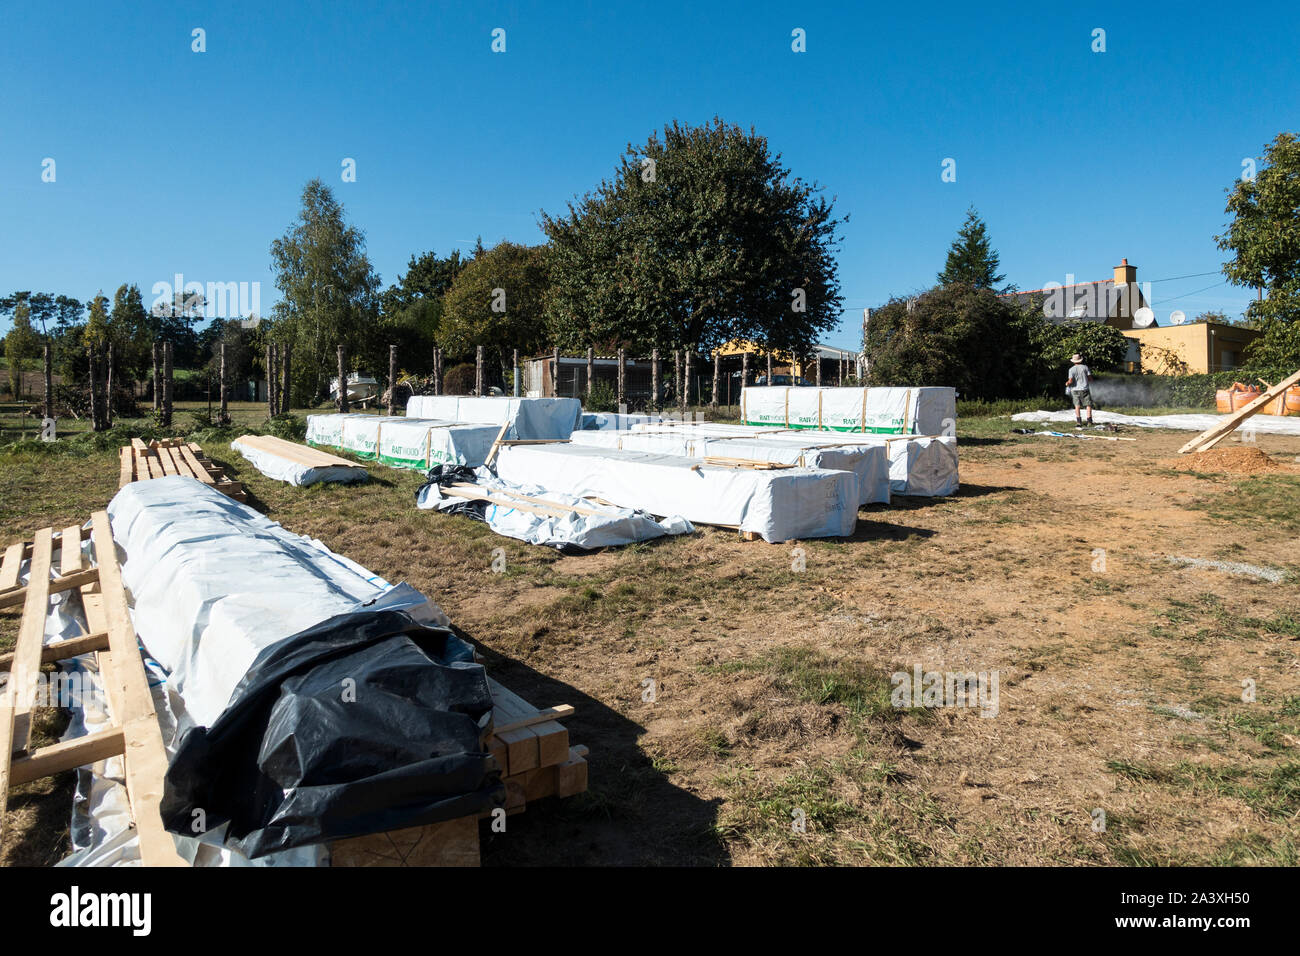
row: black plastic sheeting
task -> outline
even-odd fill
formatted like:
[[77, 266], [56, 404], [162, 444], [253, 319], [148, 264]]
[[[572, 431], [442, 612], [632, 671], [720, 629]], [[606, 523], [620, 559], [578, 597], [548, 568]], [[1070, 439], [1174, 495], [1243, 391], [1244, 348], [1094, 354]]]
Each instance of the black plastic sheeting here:
[[[415, 490], [414, 496], [417, 504], [424, 489], [433, 486], [443, 486], [459, 483], [477, 484], [476, 469], [466, 466], [436, 465], [427, 472], [425, 482]], [[488, 502], [480, 500], [454, 499], [450, 507], [437, 509], [442, 513], [460, 515], [486, 522], [486, 509]]]
[[187, 731], [167, 772], [161, 810], [164, 824], [171, 832], [194, 837], [196, 820], [210, 830], [229, 822], [225, 844], [252, 859], [274, 851], [330, 840], [446, 821], [504, 805], [505, 791], [497, 762], [483, 750], [481, 740], [490, 727], [492, 700], [484, 669], [474, 662], [472, 648], [448, 629], [422, 625], [401, 610], [385, 610], [341, 614], [264, 649], [233, 693], [229, 706], [211, 727]]

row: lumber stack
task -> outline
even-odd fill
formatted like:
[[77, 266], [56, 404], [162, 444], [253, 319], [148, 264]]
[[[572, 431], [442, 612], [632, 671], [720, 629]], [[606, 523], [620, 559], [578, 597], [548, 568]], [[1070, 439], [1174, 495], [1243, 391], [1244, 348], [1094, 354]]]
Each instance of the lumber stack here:
[[226, 475], [223, 469], [206, 458], [199, 445], [179, 438], [152, 441], [146, 444], [142, 439], [134, 438], [131, 445], [120, 448], [120, 488], [132, 482], [177, 475], [192, 477], [242, 503], [246, 498], [243, 486]]
[[[489, 677], [489, 687], [493, 697], [493, 732], [486, 745], [500, 765], [507, 792], [505, 810], [508, 816], [525, 810], [528, 802], [550, 797], [568, 797], [587, 791], [587, 747], [570, 744], [568, 731], [559, 721], [575, 712], [569, 704], [539, 709]], [[479, 817], [470, 816], [435, 824], [334, 841], [330, 845], [331, 867], [393, 866], [479, 866]]]
[[[168, 760], [126, 598], [107, 512], [96, 512], [91, 522], [97, 565], [86, 569], [80, 543], [88, 534], [76, 524], [60, 532], [48, 527], [36, 533], [32, 540], [7, 547], [0, 569], [0, 601], [24, 606], [15, 651], [0, 658], [0, 665], [16, 692], [0, 698], [0, 841], [9, 788], [121, 755], [123, 760], [128, 798], [142, 863], [149, 866], [183, 866], [171, 835], [163, 828], [159, 807]], [[40, 748], [31, 749], [32, 712], [39, 702], [34, 692], [41, 665], [89, 653], [95, 653], [113, 725], [81, 737]], [[79, 587], [90, 631], [48, 647], [42, 645], [52, 593]], [[29, 584], [20, 585], [19, 564], [26, 556], [30, 561]], [[59, 556], [58, 575], [51, 578], [56, 552]]]

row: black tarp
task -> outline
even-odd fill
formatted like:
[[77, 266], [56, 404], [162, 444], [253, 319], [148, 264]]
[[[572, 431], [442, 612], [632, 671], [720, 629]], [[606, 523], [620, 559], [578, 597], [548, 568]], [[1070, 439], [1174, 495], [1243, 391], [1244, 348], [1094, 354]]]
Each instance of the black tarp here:
[[341, 614], [264, 649], [233, 693], [229, 706], [211, 727], [187, 731], [167, 772], [161, 809], [164, 825], [173, 832], [193, 837], [197, 820], [209, 831], [229, 822], [226, 843], [252, 859], [273, 851], [336, 839], [450, 820], [503, 805], [505, 793], [496, 761], [482, 749], [482, 740], [490, 727], [491, 697], [483, 667], [474, 662], [472, 648], [447, 629], [422, 625], [402, 611], [392, 609]]

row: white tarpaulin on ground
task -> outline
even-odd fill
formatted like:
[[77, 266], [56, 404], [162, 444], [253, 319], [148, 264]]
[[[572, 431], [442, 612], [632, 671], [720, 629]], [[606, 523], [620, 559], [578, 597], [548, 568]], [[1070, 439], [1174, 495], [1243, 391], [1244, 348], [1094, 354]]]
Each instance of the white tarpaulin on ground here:
[[691, 426], [671, 426], [660, 432], [652, 430], [628, 432], [575, 432], [571, 440], [574, 444], [685, 456], [697, 458], [718, 457], [854, 472], [858, 479], [859, 504], [888, 503], [890, 499], [890, 461], [884, 445], [838, 445], [802, 444], [795, 440], [784, 440], [782, 436], [709, 434], [691, 431]]
[[844, 387], [748, 386], [741, 390], [741, 418], [746, 424], [880, 434], [949, 434], [954, 430], [956, 418], [955, 390], [950, 387]]
[[[536, 485], [507, 482], [495, 476], [486, 468], [479, 468], [474, 481], [482, 491], [496, 498], [481, 504], [484, 521], [497, 533], [530, 543], [568, 550], [588, 550], [650, 540], [669, 535], [694, 533], [694, 527], [684, 517], [672, 516], [659, 520], [644, 512], [613, 506], [602, 505], [574, 495], [551, 491]], [[474, 502], [441, 491], [438, 485], [431, 482], [421, 488], [417, 498], [418, 508], [457, 511]]]
[[[883, 447], [888, 455], [890, 491], [897, 495], [941, 497], [954, 494], [959, 486], [957, 438], [949, 436], [896, 436], [833, 432], [816, 430], [796, 430], [716, 423], [692, 423], [679, 425], [639, 426], [633, 430], [635, 435], [722, 436], [761, 437], [764, 441], [781, 442], [802, 447], [815, 445], [828, 447], [862, 445]], [[664, 439], [664, 451], [673, 446], [670, 439]]]
[[[1123, 425], [1145, 428], [1159, 428], [1203, 432], [1223, 422], [1228, 417], [1214, 414], [1182, 414], [1135, 416], [1097, 410], [1092, 414], [1096, 423]], [[1257, 414], [1245, 420], [1239, 427], [1243, 430], [1252, 430], [1261, 434], [1300, 435], [1300, 417]], [[1011, 415], [1012, 421], [1029, 422], [1074, 422], [1074, 412], [1070, 410], [1051, 412], [1039, 410]]]
[[738, 527], [741, 531], [757, 533], [770, 543], [794, 539], [851, 535], [855, 526], [858, 503], [857, 477], [852, 472], [797, 468], [764, 471], [708, 465], [692, 458], [567, 444], [505, 446], [495, 461], [497, 474], [506, 481], [532, 484], [582, 497], [595, 497], [618, 505], [660, 515], [680, 515], [693, 522]]
[[239, 453], [264, 475], [273, 479], [283, 481], [295, 486], [303, 486], [323, 482], [355, 483], [368, 480], [368, 472], [364, 466], [352, 464], [311, 465], [268, 449], [236, 439], [230, 447]]
[[485, 396], [412, 396], [407, 402], [406, 417], [420, 417], [460, 423], [510, 425], [504, 437], [509, 440], [567, 439], [572, 431], [580, 427], [582, 411], [580, 400], [573, 398], [524, 398]]

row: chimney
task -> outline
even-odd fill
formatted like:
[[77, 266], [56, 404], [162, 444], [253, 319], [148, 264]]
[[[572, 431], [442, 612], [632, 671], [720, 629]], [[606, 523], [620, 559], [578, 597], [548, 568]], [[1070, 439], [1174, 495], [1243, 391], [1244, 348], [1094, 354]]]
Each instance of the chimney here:
[[1116, 287], [1125, 286], [1136, 282], [1136, 267], [1129, 264], [1127, 258], [1123, 258], [1120, 265], [1114, 266], [1114, 283]]

